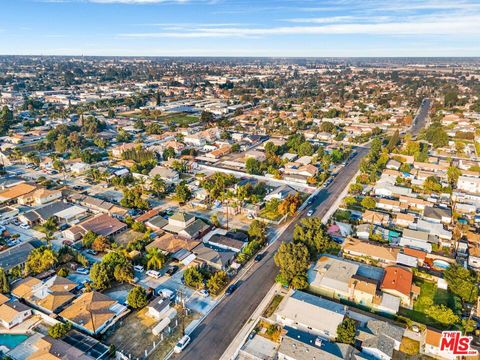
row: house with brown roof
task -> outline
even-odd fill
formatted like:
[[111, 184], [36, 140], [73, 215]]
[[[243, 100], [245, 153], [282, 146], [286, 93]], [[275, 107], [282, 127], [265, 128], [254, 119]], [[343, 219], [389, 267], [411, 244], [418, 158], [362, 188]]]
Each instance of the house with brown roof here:
[[366, 210], [363, 214], [362, 216], [362, 220], [363, 222], [377, 225], [388, 225], [390, 221], [390, 215], [379, 212], [370, 210]]
[[11, 329], [15, 326], [20, 324], [32, 315], [32, 309], [26, 305], [21, 303], [17, 299], [12, 301], [4, 302], [0, 307], [0, 325], [7, 329]]
[[59, 190], [51, 190], [43, 188], [40, 188], [19, 197], [18, 196], [17, 203], [24, 205], [43, 205], [59, 199], [62, 197], [62, 192]]
[[76, 297], [72, 291], [79, 285], [61, 276], [56, 275], [45, 281], [42, 281], [32, 277], [28, 277], [15, 284], [14, 288], [12, 290], [12, 294], [17, 297], [22, 299], [29, 304], [49, 314], [57, 312]]
[[390, 266], [385, 268], [385, 275], [380, 287], [385, 292], [398, 297], [401, 299], [401, 304], [406, 307], [411, 308], [413, 304], [413, 300], [420, 294], [420, 288], [413, 283], [413, 272], [409, 269], [398, 266]]
[[442, 335], [442, 332], [436, 329], [426, 328], [423, 333], [423, 336], [421, 340], [420, 352], [423, 354], [436, 359], [440, 359], [453, 360], [458, 359], [458, 356], [444, 351], [440, 351], [440, 343]]
[[371, 242], [362, 241], [358, 239], [353, 238], [349, 238], [345, 240], [342, 246], [342, 250], [344, 255], [351, 257], [356, 258], [367, 260], [373, 260], [374, 262], [378, 262], [385, 265], [396, 264], [397, 256], [399, 252], [399, 249], [395, 248], [378, 245]]
[[151, 248], [157, 248], [167, 253], [174, 253], [182, 249], [186, 249], [186, 250], [190, 251], [201, 243], [197, 240], [184, 238], [179, 236], [175, 234], [168, 233], [164, 233], [162, 236], [155, 238], [153, 242], [152, 242], [146, 246], [146, 250], [149, 250]]
[[396, 213], [395, 219], [394, 221], [395, 225], [406, 228], [410, 226], [414, 223], [415, 219], [415, 216], [411, 214], [405, 213], [398, 213], [397, 215]]
[[108, 327], [129, 312], [127, 308], [108, 296], [96, 291], [92, 291], [83, 294], [72, 302], [73, 303], [62, 311], [59, 315], [64, 319], [70, 321], [75, 327], [92, 335], [103, 333]]
[[12, 202], [16, 200], [20, 197], [29, 193], [33, 192], [37, 187], [33, 185], [31, 185], [27, 183], [22, 183], [11, 187], [4, 191], [0, 192], [0, 203], [8, 203]]
[[25, 360], [94, 360], [96, 359], [83, 351], [75, 347], [60, 339], [55, 339], [49, 336], [37, 337], [31, 346], [34, 351]]
[[83, 222], [68, 229], [62, 232], [63, 236], [69, 240], [76, 241], [80, 239], [83, 235], [89, 231], [91, 231], [95, 234], [108, 237], [116, 235], [124, 231], [128, 228], [127, 224], [126, 224], [111, 216], [107, 214], [99, 214], [99, 215], [91, 217]]

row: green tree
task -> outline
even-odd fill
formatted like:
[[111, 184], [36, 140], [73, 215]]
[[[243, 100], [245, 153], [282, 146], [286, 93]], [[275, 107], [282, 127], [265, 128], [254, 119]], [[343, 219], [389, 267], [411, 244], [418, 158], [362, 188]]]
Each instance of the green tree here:
[[91, 246], [92, 249], [99, 252], [104, 252], [109, 249], [110, 249], [111, 245], [110, 240], [105, 236], [97, 236], [93, 242]]
[[90, 248], [97, 237], [97, 235], [92, 231], [90, 230], [86, 232], [82, 239], [82, 243], [84, 247]]
[[176, 157], [176, 153], [173, 147], [168, 147], [163, 151], [162, 156], [163, 160], [166, 161], [170, 158], [174, 158]]
[[209, 278], [207, 282], [207, 286], [210, 292], [211, 293], [215, 295], [219, 294], [222, 289], [227, 285], [228, 281], [228, 277], [225, 271], [217, 271]]
[[448, 269], [444, 271], [444, 277], [446, 281], [451, 292], [459, 296], [463, 300], [470, 303], [476, 301], [478, 293], [477, 282], [477, 278], [476, 274], [472, 271], [456, 264], [452, 264]]
[[176, 198], [179, 202], [184, 203], [188, 201], [191, 198], [192, 194], [185, 181], [181, 181], [175, 188]]
[[458, 178], [461, 176], [461, 172], [460, 169], [454, 166], [450, 166], [447, 171], [447, 174], [450, 185], [454, 186], [457, 182]]
[[442, 186], [440, 182], [437, 177], [433, 176], [429, 176], [424, 182], [423, 187], [425, 191], [430, 192], [439, 192], [442, 190]]
[[310, 256], [313, 260], [318, 254], [326, 252], [335, 245], [326, 232], [320, 218], [315, 218], [303, 218], [299, 223], [295, 225], [293, 239], [295, 243], [304, 243], [308, 250]]
[[300, 243], [282, 243], [274, 257], [275, 264], [279, 267], [281, 279], [289, 284], [294, 277], [305, 274], [310, 264], [310, 258], [308, 250], [306, 246]]
[[149, 269], [153, 269], [157, 270], [162, 268], [165, 264], [166, 262], [166, 258], [164, 254], [157, 248], [150, 248], [147, 252], [146, 256], [147, 262], [146, 262], [148, 270]]
[[258, 220], [254, 220], [250, 225], [248, 231], [249, 239], [252, 240], [256, 240], [259, 244], [264, 244], [266, 240], [266, 225], [265, 223]]
[[109, 288], [111, 284], [112, 280], [108, 266], [104, 262], [94, 263], [90, 272], [90, 277], [93, 282], [93, 286], [97, 289], [101, 290]]
[[449, 326], [454, 324], [459, 321], [458, 315], [455, 315], [451, 309], [442, 304], [438, 305], [434, 305], [430, 306], [425, 310], [425, 314], [427, 315], [439, 323], [445, 326]]
[[48, 270], [54, 267], [58, 263], [57, 253], [49, 247], [43, 246], [32, 250], [27, 259], [26, 264], [26, 272], [29, 273], [38, 274]]
[[48, 333], [52, 338], [57, 339], [63, 338], [71, 329], [72, 326], [70, 322], [65, 322], [67, 323], [58, 323], [49, 328]]
[[337, 336], [336, 341], [342, 343], [353, 345], [355, 343], [356, 327], [356, 322], [352, 319], [348, 317], [345, 317], [343, 321], [338, 325], [337, 330]]
[[367, 196], [362, 199], [361, 204], [364, 208], [368, 209], [372, 209], [375, 208], [376, 204], [376, 202], [374, 198]]
[[10, 291], [10, 285], [6, 272], [3, 268], [0, 267], [0, 293], [9, 293]]
[[203, 284], [204, 278], [203, 274], [199, 271], [198, 267], [190, 267], [185, 270], [184, 275], [184, 280], [186, 285], [191, 287], [197, 289], [203, 288], [204, 284], [204, 282]]
[[127, 301], [129, 305], [135, 309], [143, 308], [143, 307], [147, 305], [148, 301], [147, 300], [147, 295], [145, 289], [139, 286], [136, 286], [132, 288], [128, 294]]
[[205, 123], [214, 121], [214, 117], [213, 113], [206, 111], [202, 111], [200, 118], [201, 121]]

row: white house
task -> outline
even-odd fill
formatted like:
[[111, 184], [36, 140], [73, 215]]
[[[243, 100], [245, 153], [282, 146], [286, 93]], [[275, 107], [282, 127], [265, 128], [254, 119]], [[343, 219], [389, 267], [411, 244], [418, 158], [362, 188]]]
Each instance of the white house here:
[[479, 177], [475, 177], [465, 176], [463, 175], [458, 178], [457, 184], [457, 188], [460, 190], [465, 191], [471, 193], [480, 194], [480, 179]]
[[19, 324], [20, 324], [32, 315], [32, 309], [25, 304], [21, 303], [17, 300], [5, 302], [0, 306], [0, 323], [4, 328], [9, 329]]

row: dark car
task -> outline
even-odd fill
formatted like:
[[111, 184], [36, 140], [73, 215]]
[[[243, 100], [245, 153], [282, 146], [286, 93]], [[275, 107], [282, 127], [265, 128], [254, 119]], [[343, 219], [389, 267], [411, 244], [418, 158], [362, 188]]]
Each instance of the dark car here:
[[257, 262], [261, 261], [264, 257], [265, 255], [264, 253], [260, 253], [256, 255], [254, 259]]
[[236, 290], [237, 286], [236, 284], [233, 284], [229, 286], [225, 292], [226, 295], [230, 295]]
[[173, 275], [178, 271], [179, 267], [177, 266], [173, 266], [171, 267], [167, 270], [165, 274], [168, 276], [172, 276]]

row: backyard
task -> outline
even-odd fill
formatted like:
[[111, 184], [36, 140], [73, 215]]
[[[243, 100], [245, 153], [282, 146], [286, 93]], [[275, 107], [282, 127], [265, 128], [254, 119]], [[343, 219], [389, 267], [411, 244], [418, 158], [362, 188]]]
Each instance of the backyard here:
[[454, 313], [458, 315], [461, 313], [461, 306], [460, 299], [447, 290], [437, 288], [436, 283], [417, 278], [415, 278], [414, 283], [421, 288], [419, 297], [415, 301], [412, 309], [401, 308], [399, 314], [417, 322], [427, 325], [434, 326], [441, 329], [445, 328], [445, 326], [437, 322], [426, 314], [427, 309], [432, 306], [430, 299], [433, 300], [433, 305], [440, 305], [442, 304], [453, 310]]

